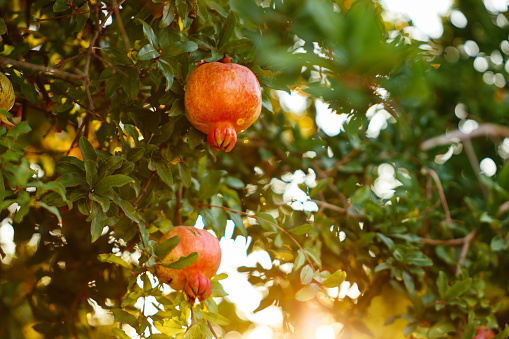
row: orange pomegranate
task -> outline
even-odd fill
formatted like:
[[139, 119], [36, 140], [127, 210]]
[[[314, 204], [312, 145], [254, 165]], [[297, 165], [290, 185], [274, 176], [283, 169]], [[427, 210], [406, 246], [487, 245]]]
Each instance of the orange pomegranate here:
[[246, 67], [238, 64], [231, 63], [230, 59], [225, 58], [218, 62], [204, 63], [192, 71], [188, 79], [185, 97], [186, 116], [194, 127], [208, 135], [207, 139], [213, 150], [220, 150], [231, 151], [235, 145], [237, 138], [237, 134], [245, 130], [256, 121], [261, 111], [261, 91], [259, 83], [253, 72]]
[[156, 275], [161, 282], [169, 284], [174, 290], [183, 290], [187, 295], [193, 304], [196, 298], [202, 301], [211, 295], [211, 285], [210, 280], [216, 273], [221, 261], [221, 252], [218, 239], [205, 230], [195, 228], [191, 226], [176, 226], [161, 238], [161, 242], [177, 235], [180, 239], [178, 245], [163, 258], [162, 264], [168, 264], [177, 261], [180, 257], [189, 255], [194, 252], [198, 252], [198, 258], [194, 263], [182, 269], [177, 269], [167, 268], [160, 265], [156, 266]]

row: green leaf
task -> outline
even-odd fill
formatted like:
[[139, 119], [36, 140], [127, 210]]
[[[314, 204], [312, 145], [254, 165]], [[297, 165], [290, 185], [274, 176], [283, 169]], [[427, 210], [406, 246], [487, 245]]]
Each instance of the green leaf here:
[[211, 197], [212, 195], [217, 194], [221, 183], [221, 179], [226, 172], [222, 170], [212, 170], [214, 171], [205, 172], [202, 177], [200, 181], [200, 189], [198, 195], [201, 199], [205, 200]]
[[310, 265], [308, 264], [303, 267], [300, 274], [300, 279], [302, 284], [305, 285], [306, 285], [312, 282], [313, 278], [314, 271]]
[[147, 60], [154, 59], [160, 56], [159, 51], [158, 53], [151, 44], [147, 44], [139, 51], [138, 55], [138, 59], [141, 60]]
[[155, 251], [155, 255], [159, 258], [163, 258], [172, 250], [177, 246], [180, 240], [178, 236], [174, 236], [165, 240], [156, 247]]
[[232, 176], [228, 176], [225, 180], [226, 185], [234, 189], [243, 189], [245, 186], [244, 182], [241, 180], [237, 178]]
[[500, 235], [498, 234], [492, 238], [490, 245], [491, 250], [495, 252], [502, 251], [506, 250], [509, 246], [509, 242]]
[[166, 61], [162, 59], [159, 59], [157, 63], [158, 68], [165, 77], [166, 79], [166, 86], [165, 91], [169, 91], [173, 84], [174, 78], [174, 73], [173, 69], [170, 64]]
[[7, 133], [7, 136], [10, 137], [17, 139], [20, 135], [22, 135], [26, 134], [31, 131], [31, 127], [29, 126], [27, 121], [23, 121], [18, 124], [14, 125]]
[[207, 333], [203, 330], [202, 326], [199, 325], [201, 324], [193, 324], [187, 331], [184, 337], [184, 339], [205, 339], [209, 338]]
[[394, 250], [394, 241], [390, 238], [381, 233], [378, 233], [376, 234], [378, 238], [379, 239], [386, 245], [389, 250]]
[[161, 20], [158, 27], [163, 28], [168, 27], [173, 21], [175, 17], [175, 6], [173, 1], [168, 1], [164, 6]]
[[150, 43], [153, 47], [155, 50], [158, 46], [158, 41], [157, 37], [154, 32], [152, 28], [144, 21], [138, 18], [138, 22], [142, 23], [144, 36], [148, 39]]
[[122, 81], [121, 84], [123, 88], [129, 99], [134, 100], [137, 96], [139, 92], [140, 82], [140, 76], [139, 72], [136, 68], [132, 67], [127, 67], [129, 68], [123, 68], [124, 72], [127, 73], [128, 77], [127, 81]]
[[[76, 33], [81, 31], [84, 29], [85, 25], [89, 18], [90, 14], [91, 13], [86, 13], [76, 16], [76, 25], [74, 29], [74, 33]], [[90, 9], [87, 1], [83, 6], [80, 7], [80, 10], [83, 11], [87, 11]]]
[[347, 276], [346, 272], [343, 271], [339, 269], [330, 276], [325, 280], [322, 283], [323, 286], [329, 288], [340, 287], [341, 283], [345, 281]]
[[124, 323], [129, 325], [132, 327], [136, 328], [137, 326], [137, 317], [132, 314], [128, 312], [118, 308], [111, 309], [112, 314], [113, 313], [115, 321], [119, 322], [120, 323]]
[[298, 251], [298, 252], [297, 256], [294, 262], [293, 271], [295, 271], [297, 270], [305, 263], [306, 259], [304, 253], [300, 248]]
[[65, 187], [75, 187], [75, 186], [87, 184], [84, 173], [83, 175], [79, 174], [75, 172], [67, 172], [58, 177], [55, 181], [56, 182], [64, 186]]
[[68, 1], [66, 0], [58, 0], [54, 3], [53, 7], [53, 11], [55, 12], [59, 12], [67, 10], [68, 6]]
[[3, 18], [0, 18], [0, 35], [3, 35], [8, 33], [8, 29], [5, 22]]
[[150, 246], [150, 241], [148, 232], [144, 224], [140, 222], [138, 224], [139, 231], [140, 229], [140, 234], [142, 241], [143, 245], [147, 250], [147, 251], [152, 248]]
[[112, 331], [116, 338], [123, 339], [131, 339], [131, 337], [126, 334], [122, 329], [117, 328], [113, 328]]
[[91, 187], [94, 187], [98, 179], [98, 169], [97, 171], [98, 164], [92, 160], [91, 159], [87, 159], [86, 161], [85, 159], [85, 166], [86, 180], [87, 184]]
[[449, 280], [445, 272], [441, 271], [440, 271], [438, 275], [437, 282], [437, 286], [439, 294], [441, 298], [444, 298], [449, 284]]
[[456, 326], [449, 322], [441, 322], [436, 324], [429, 330], [428, 334], [428, 338], [442, 338], [446, 337], [446, 334], [450, 332], [455, 332], [456, 330]]
[[132, 205], [131, 203], [127, 201], [122, 199], [118, 199], [118, 200], [114, 202], [121, 208], [127, 217], [128, 217], [135, 222], [138, 223], [140, 222], [140, 217], [136, 210]]
[[98, 258], [99, 261], [103, 262], [107, 262], [119, 265], [130, 270], [131, 268], [132, 270], [132, 266], [123, 259], [120, 257], [112, 253], [108, 254], [99, 254], [97, 258]]
[[212, 292], [211, 296], [214, 297], [221, 297], [228, 296], [228, 293], [225, 292], [223, 287], [219, 282], [219, 281], [212, 279], [211, 282], [212, 288]]
[[253, 43], [250, 39], [242, 38], [244, 39], [229, 40], [221, 49], [227, 53], [234, 54], [240, 54], [248, 52], [252, 47], [253, 49]]
[[178, 322], [176, 319], [172, 318], [170, 319], [165, 319], [161, 322], [154, 322], [154, 326], [162, 333], [172, 338], [176, 335], [185, 331], [184, 330], [182, 323]]
[[470, 288], [472, 284], [472, 278], [469, 278], [462, 281], [458, 281], [448, 288], [445, 294], [445, 298], [446, 300], [450, 300], [455, 299], [467, 292]]
[[62, 223], [62, 219], [60, 214], [58, 208], [54, 206], [50, 206], [45, 203], [41, 201], [37, 201], [37, 205], [38, 205], [49, 211], [51, 213], [55, 215], [60, 223]]
[[186, 19], [190, 11], [190, 9], [186, 0], [176, 0], [177, 12], [181, 19], [184, 20]]
[[291, 234], [298, 235], [306, 234], [307, 233], [314, 228], [312, 224], [304, 224], [299, 226], [288, 230]]
[[170, 187], [172, 187], [173, 183], [173, 175], [171, 169], [167, 167], [165, 163], [159, 162], [153, 162], [155, 166], [157, 174], [161, 179], [165, 183]]
[[505, 324], [505, 326], [504, 330], [495, 336], [494, 339], [505, 339], [509, 338], [509, 325], [507, 324]]
[[183, 114], [184, 113], [184, 109], [183, 107], [180, 99], [175, 99], [177, 100], [174, 100], [170, 109], [167, 114], [171, 117], [175, 117]]
[[188, 188], [191, 186], [191, 171], [187, 163], [183, 162], [180, 162], [178, 165], [180, 177], [185, 187]]
[[295, 295], [296, 300], [301, 301], [307, 301], [313, 298], [318, 294], [319, 290], [319, 285], [315, 283], [311, 283], [311, 284], [305, 286], [298, 291]]
[[184, 256], [180, 257], [177, 261], [170, 263], [166, 264], [162, 264], [160, 265], [167, 268], [178, 269], [182, 269], [192, 264], [196, 261], [198, 257], [198, 253], [197, 252], [193, 252], [187, 256]]
[[242, 216], [239, 214], [231, 211], [227, 211], [228, 214], [230, 218], [234, 223], [236, 229], [238, 229], [243, 236], [247, 236], [247, 230], [244, 224], [244, 222]]
[[278, 232], [277, 231], [278, 229], [273, 225], [270, 223], [276, 224], [278, 224], [277, 223], [273, 216], [267, 213], [257, 213], [256, 216], [265, 220], [267, 221], [259, 220], [258, 218], [258, 221], [263, 228], [268, 231]]
[[203, 312], [203, 316], [205, 320], [210, 321], [210, 322], [221, 326], [225, 326], [230, 324], [230, 320], [220, 314], [208, 312]]
[[235, 14], [236, 13], [231, 10], [230, 10], [227, 17], [226, 22], [223, 26], [219, 34], [218, 41], [218, 48], [221, 50], [226, 43], [230, 40], [233, 35], [235, 27], [237, 22], [237, 18]]
[[111, 203], [111, 201], [107, 198], [94, 194], [90, 192], [88, 196], [90, 200], [95, 201], [100, 204], [104, 213], [105, 213], [109, 210]]
[[94, 242], [102, 235], [103, 230], [106, 225], [106, 217], [103, 211], [98, 203], [94, 202], [93, 201], [92, 207], [92, 211], [90, 217], [92, 218], [91, 229], [91, 241]]
[[[82, 156], [84, 161], [88, 160], [92, 160], [93, 162], [97, 162], [97, 155], [94, 148], [88, 140], [88, 139], [83, 136], [81, 136], [79, 140], [79, 145]], [[85, 165], [85, 169], [86, 171], [86, 167]]]
[[94, 190], [94, 193], [99, 194], [103, 194], [109, 191], [111, 188], [116, 187], [121, 187], [125, 185], [130, 183], [134, 183], [134, 179], [126, 175], [120, 174], [116, 174], [105, 177], [98, 182]]

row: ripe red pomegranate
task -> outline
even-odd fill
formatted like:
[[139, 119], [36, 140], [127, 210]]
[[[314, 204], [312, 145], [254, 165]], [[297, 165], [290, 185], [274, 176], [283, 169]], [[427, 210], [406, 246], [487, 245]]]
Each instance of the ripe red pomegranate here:
[[261, 91], [259, 83], [255, 75], [247, 67], [237, 64], [231, 63], [231, 60], [225, 57], [221, 62], [204, 63], [192, 71], [188, 79], [185, 97], [186, 116], [193, 126], [208, 135], [207, 139], [213, 150], [220, 150], [231, 151], [235, 145], [237, 138], [237, 134], [251, 126], [257, 119], [261, 111]]
[[491, 329], [486, 326], [482, 326], [476, 328], [477, 333], [474, 339], [484, 339], [493, 338], [495, 337], [495, 333]]
[[156, 266], [156, 275], [160, 281], [169, 284], [174, 290], [184, 290], [193, 304], [196, 298], [202, 301], [211, 295], [211, 287], [210, 278], [214, 276], [220, 264], [221, 258], [221, 252], [218, 239], [208, 232], [191, 226], [176, 226], [161, 238], [161, 242], [177, 235], [180, 239], [179, 244], [169, 253], [163, 258], [162, 263], [167, 264], [177, 261], [182, 256], [186, 256], [194, 252], [198, 252], [198, 258], [194, 263], [182, 269], [178, 269], [166, 268], [160, 265]]

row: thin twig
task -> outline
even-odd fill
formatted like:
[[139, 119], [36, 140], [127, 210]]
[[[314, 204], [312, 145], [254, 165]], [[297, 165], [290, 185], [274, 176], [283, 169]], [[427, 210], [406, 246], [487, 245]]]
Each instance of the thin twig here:
[[489, 193], [486, 187], [482, 182], [480, 174], [481, 170], [479, 165], [479, 161], [476, 154], [472, 144], [472, 142], [469, 138], [464, 141], [465, 150], [470, 163], [475, 173], [477, 179], [480, 185], [481, 189], [482, 192], [485, 197], [488, 197]]
[[463, 133], [459, 130], [455, 130], [447, 133], [440, 136], [429, 139], [420, 144], [420, 148], [422, 151], [426, 151], [435, 147], [443, 145], [447, 145], [453, 143], [458, 139], [462, 141], [473, 138], [483, 136], [509, 138], [509, 128], [500, 125], [489, 123], [481, 124], [480, 126], [473, 131], [468, 134]]
[[121, 33], [125, 44], [128, 50], [132, 49], [131, 48], [130, 42], [127, 34], [124, 27], [123, 22], [121, 18], [119, 9], [119, 5], [116, 0], [113, 0], [113, 8], [117, 20], [117, 24], [119, 29]]
[[86, 78], [82, 75], [74, 74], [43, 66], [29, 63], [24, 61], [15, 60], [4, 56], [0, 56], [0, 63], [4, 65], [8, 65], [8, 64], [25, 69], [34, 71], [39, 72], [44, 72], [45, 74], [57, 76], [68, 79], [84, 80]]
[[446, 240], [436, 239], [423, 238], [419, 238], [419, 241], [424, 244], [434, 246], [453, 246], [462, 245], [472, 240], [476, 233], [476, 230], [473, 230], [466, 236], [462, 238], [450, 239]]
[[356, 217], [358, 219], [364, 220], [364, 217], [356, 213], [353, 213], [346, 209], [327, 202], [319, 200], [313, 199], [309, 201], [315, 202], [318, 206], [335, 211], [339, 213]]
[[360, 146], [357, 146], [348, 154], [344, 157], [336, 164], [331, 168], [325, 171], [325, 173], [329, 175], [334, 173], [336, 171], [342, 167], [360, 152], [361, 148]]
[[304, 249], [296, 239], [286, 230], [280, 226], [263, 218], [259, 217], [255, 215], [232, 209], [222, 206], [214, 205], [210, 204], [196, 203], [197, 207], [212, 207], [221, 209], [224, 211], [228, 211], [261, 221], [265, 222], [275, 227], [282, 232], [288, 236], [302, 251], [310, 266], [315, 271], [314, 265], [313, 265], [311, 260], [308, 255]]
[[140, 201], [141, 197], [145, 194], [148, 187], [155, 173], [156, 172], [151, 172], [151, 173], [147, 181], [147, 182], [136, 199], [133, 203], [135, 206]]
[[[30, 23], [37, 23], [47, 21], [56, 20], [64, 18], [67, 18], [79, 15], [90, 13], [95, 11], [95, 9], [91, 9], [93, 10], [81, 10], [78, 12], [73, 13], [64, 15], [57, 16], [49, 18], [43, 19], [36, 18], [34, 21], [30, 21]], [[110, 7], [104, 7], [99, 10], [108, 10], [113, 9]]]
[[128, 76], [125, 72], [121, 70], [117, 67], [101, 56], [95, 53], [92, 53], [92, 56], [96, 58], [104, 63], [108, 66], [112, 68], [114, 71], [115, 72], [119, 73], [126, 77], [128, 77]]
[[214, 337], [215, 338], [217, 339], [218, 337], [214, 330], [210, 321], [207, 321], [208, 326], [210, 330]]
[[97, 113], [96, 113], [91, 110], [86, 106], [79, 102], [75, 99], [73, 98], [64, 91], [55, 85], [51, 83], [49, 85], [58, 91], [67, 98], [77, 104], [84, 109], [88, 113], [93, 115], [101, 120], [102, 122], [106, 124], [113, 129], [118, 133], [118, 128], [115, 126], [106, 121], [102, 116]]
[[465, 238], [460, 255], [460, 257], [457, 264], [456, 275], [457, 277], [461, 272], [461, 267], [463, 264], [466, 258], [471, 241], [475, 236], [476, 232], [475, 228], [473, 231], [468, 234]]
[[444, 191], [437, 173], [433, 170], [428, 168], [422, 170], [425, 174], [429, 174], [433, 179], [434, 180], [437, 187], [441, 202], [444, 210], [446, 221], [449, 225], [453, 222], [452, 221], [450, 213]]
[[78, 140], [84, 127], [88, 122], [89, 115], [86, 115], [79, 127], [76, 133], [76, 135], [72, 142], [70, 147], [68, 151], [67, 152], [66, 156], [68, 156], [74, 147]]

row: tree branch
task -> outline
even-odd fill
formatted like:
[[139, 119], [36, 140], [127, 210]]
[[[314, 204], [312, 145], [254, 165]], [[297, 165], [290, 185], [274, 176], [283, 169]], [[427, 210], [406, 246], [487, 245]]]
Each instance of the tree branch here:
[[509, 138], [509, 128], [500, 125], [489, 123], [485, 123], [487, 124], [482, 124], [476, 129], [470, 133], [466, 134], [457, 129], [440, 136], [429, 139], [420, 144], [420, 148], [423, 152], [438, 146], [452, 144], [455, 140], [459, 139], [461, 141], [474, 138], [483, 136], [492, 137], [497, 136], [495, 137]]
[[447, 223], [451, 225], [452, 221], [450, 213], [445, 195], [444, 191], [439, 178], [437, 174], [434, 170], [427, 168], [426, 168], [422, 170], [424, 174], [429, 174], [433, 179], [434, 180], [437, 187], [440, 198], [444, 211]]
[[286, 230], [280, 226], [265, 219], [252, 214], [251, 214], [236, 210], [221, 206], [209, 204], [197, 203], [196, 204], [199, 207], [212, 207], [221, 209], [224, 211], [228, 211], [261, 221], [265, 222], [275, 227], [282, 232], [288, 236], [302, 251], [310, 266], [315, 271], [314, 265], [313, 265], [311, 260], [308, 255], [298, 241]]
[[472, 240], [476, 234], [476, 230], [473, 230], [466, 236], [462, 238], [451, 239], [447, 240], [434, 239], [424, 238], [419, 238], [419, 241], [424, 244], [432, 246], [453, 246], [462, 245]]
[[12, 65], [21, 68], [38, 72], [42, 72], [46, 74], [51, 75], [57, 76], [68, 79], [73, 79], [83, 81], [86, 76], [74, 74], [59, 70], [39, 65], [33, 64], [23, 61], [15, 60], [4, 56], [0, 56], [0, 63], [4, 65]]

